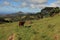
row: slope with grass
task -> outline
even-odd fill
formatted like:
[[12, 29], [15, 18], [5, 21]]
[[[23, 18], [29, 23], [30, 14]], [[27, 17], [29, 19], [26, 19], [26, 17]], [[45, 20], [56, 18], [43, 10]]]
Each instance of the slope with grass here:
[[32, 20], [33, 24], [32, 22], [30, 29], [29, 27], [25, 27], [26, 25], [25, 23], [25, 26], [20, 27], [18, 26], [18, 22], [11, 23], [1, 24], [0, 25], [0, 40], [8, 40], [8, 39], [11, 34], [15, 34], [15, 38], [13, 39], [18, 40], [60, 40], [59, 36], [60, 38], [60, 16], [59, 15], [55, 15], [57, 16], [45, 18], [38, 20]]

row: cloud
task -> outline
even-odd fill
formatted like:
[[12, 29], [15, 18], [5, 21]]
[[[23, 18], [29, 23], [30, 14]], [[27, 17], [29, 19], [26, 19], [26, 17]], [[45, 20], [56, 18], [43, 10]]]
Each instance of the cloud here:
[[42, 4], [47, 2], [47, 0], [29, 0], [30, 3], [37, 3]]
[[25, 2], [23, 2], [21, 6], [27, 6], [27, 3]]
[[36, 7], [34, 4], [30, 4], [31, 9], [32, 8], [36, 8]]
[[45, 7], [58, 7], [56, 6], [60, 7], [60, 0], [57, 0], [52, 3], [51, 2], [48, 6], [48, 0], [12, 0], [13, 2], [18, 3], [19, 2], [20, 3], [21, 1], [21, 4], [17, 5], [18, 6], [11, 5], [10, 5], [11, 3], [6, 0], [2, 3], [4, 4], [2, 5], [9, 6], [9, 4], [11, 7], [22, 8], [28, 8], [37, 9], [37, 8], [41, 9]]
[[[22, 0], [22, 3], [20, 6], [23, 8], [25, 7], [34, 8], [44, 8], [41, 6], [45, 6], [45, 4], [49, 1], [47, 0]], [[20, 0], [20, 1], [21, 1], [21, 0]]]
[[10, 2], [6, 1], [3, 1], [0, 5], [0, 7], [9, 6], [10, 6]]
[[60, 0], [55, 1], [57, 2], [50, 3], [49, 7], [60, 7]]
[[[37, 11], [42, 9], [46, 7], [60, 7], [60, 0], [52, 1], [49, 2], [49, 0], [3, 0], [1, 4], [4, 6], [13, 7], [11, 8], [20, 9], [21, 7], [22, 10], [26, 10], [28, 11], [30, 10], [33, 11], [31, 10], [35, 11], [33, 10]], [[0, 9], [2, 7], [0, 4]], [[28, 9], [29, 10], [27, 10], [27, 9]]]
[[11, 4], [7, 1], [5, 1], [4, 0], [3, 5], [7, 6]]
[[56, 7], [57, 5], [55, 3], [51, 3], [48, 7]]
[[12, 1], [19, 2], [19, 0], [18, 0], [14, 0]]
[[42, 8], [42, 6], [46, 3], [47, 3], [48, 0], [10, 0], [17, 3], [20, 2], [21, 2], [21, 4], [17, 6], [11, 5], [11, 2], [7, 1], [9, 0], [4, 0], [3, 4], [2, 2], [3, 6], [9, 6], [19, 8], [26, 8], [24, 7], [28, 8], [26, 7], [33, 8]]
[[19, 1], [31, 3], [45, 3], [49, 0], [12, 0], [18, 2], [19, 2]]

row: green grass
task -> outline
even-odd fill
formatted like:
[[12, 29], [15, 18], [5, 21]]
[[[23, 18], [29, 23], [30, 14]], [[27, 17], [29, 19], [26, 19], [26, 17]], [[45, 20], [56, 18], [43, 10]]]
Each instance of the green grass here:
[[[7, 40], [9, 36], [13, 33], [17, 34], [16, 35], [16, 36], [15, 40], [20, 40], [18, 39], [23, 40], [55, 40], [54, 37], [54, 36], [58, 34], [59, 36], [60, 34], [60, 16], [57, 15], [53, 17], [50, 17], [38, 20], [33, 20], [32, 19], [33, 23], [30, 28], [26, 27], [25, 28], [26, 24], [25, 26], [21, 27], [18, 26], [18, 22], [11, 23], [1, 24], [0, 25], [0, 40]], [[58, 40], [60, 40], [59, 38]]]

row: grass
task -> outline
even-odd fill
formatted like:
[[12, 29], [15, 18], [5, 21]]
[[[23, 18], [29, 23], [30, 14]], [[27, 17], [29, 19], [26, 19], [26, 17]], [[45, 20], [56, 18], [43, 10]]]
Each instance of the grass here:
[[[27, 25], [20, 27], [18, 26], [18, 22], [8, 23], [4, 24], [0, 24], [0, 40], [7, 40], [9, 36], [13, 33], [17, 34], [16, 35], [16, 36], [15, 40], [55, 40], [54, 36], [58, 34], [59, 36], [60, 34], [60, 16], [57, 15], [53, 17], [50, 17], [38, 20], [32, 20], [33, 23], [30, 28], [28, 27], [24, 27]], [[60, 38], [57, 39], [60, 40]]]

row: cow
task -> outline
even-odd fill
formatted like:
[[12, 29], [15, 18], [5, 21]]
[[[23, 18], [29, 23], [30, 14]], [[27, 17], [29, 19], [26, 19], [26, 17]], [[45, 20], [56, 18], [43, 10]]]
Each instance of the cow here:
[[8, 40], [15, 40], [15, 34], [11, 34], [8, 38]]
[[33, 22], [29, 20], [25, 21], [25, 26], [26, 28], [30, 28], [31, 27]]
[[19, 26], [24, 26], [25, 21], [19, 21]]
[[19, 26], [24, 26], [25, 24], [25, 27], [31, 27], [31, 24], [34, 22], [30, 21], [19, 21]]

